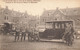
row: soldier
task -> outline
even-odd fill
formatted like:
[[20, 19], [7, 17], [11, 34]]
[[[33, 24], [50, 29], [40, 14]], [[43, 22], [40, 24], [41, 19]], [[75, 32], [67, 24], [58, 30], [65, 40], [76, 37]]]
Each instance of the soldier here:
[[34, 39], [34, 35], [33, 37], [34, 33], [34, 29], [30, 29], [32, 30], [28, 31], [28, 40], [31, 41]]
[[18, 42], [19, 38], [19, 34], [20, 34], [18, 29], [17, 28], [15, 35], [15, 42], [17, 40]]
[[66, 36], [70, 31], [70, 27], [68, 22], [66, 25], [66, 26], [64, 34], [62, 38], [64, 41]]
[[23, 37], [25, 42], [26, 34], [25, 30], [22, 30], [21, 34], [22, 32], [21, 37], [21, 41], [22, 41]]
[[65, 31], [64, 36], [63, 34], [63, 39], [67, 41], [65, 42], [69, 45], [73, 45], [72, 44], [74, 38], [73, 33], [74, 35], [74, 30], [72, 26], [73, 25], [69, 23], [66, 28]]
[[70, 23], [70, 31], [69, 36], [72, 42], [74, 39], [74, 35], [76, 32], [75, 33], [74, 29]]

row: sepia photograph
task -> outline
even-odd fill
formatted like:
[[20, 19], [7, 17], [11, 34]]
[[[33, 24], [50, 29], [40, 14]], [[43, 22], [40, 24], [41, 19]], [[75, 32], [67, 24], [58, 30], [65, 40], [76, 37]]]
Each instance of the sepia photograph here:
[[80, 0], [0, 0], [0, 50], [80, 50]]

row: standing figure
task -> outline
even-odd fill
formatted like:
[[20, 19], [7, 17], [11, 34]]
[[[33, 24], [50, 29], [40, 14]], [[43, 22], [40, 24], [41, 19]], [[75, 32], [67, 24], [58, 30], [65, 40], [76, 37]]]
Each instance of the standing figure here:
[[71, 24], [68, 24], [65, 30], [64, 34], [62, 38], [65, 40], [68, 45], [72, 45], [74, 37], [73, 34], [74, 36], [74, 30]]
[[19, 33], [20, 35], [19, 30], [16, 30], [15, 37], [15, 41], [18, 41], [19, 39]]
[[25, 30], [21, 30], [23, 31], [20, 33], [22, 33], [21, 37], [21, 41], [22, 41], [23, 37], [25, 42], [26, 34]]
[[70, 26], [70, 31], [67, 36], [68, 45], [72, 45], [74, 40], [74, 36], [75, 32], [71, 24]]
[[40, 37], [39, 39], [39, 31], [38, 30], [34, 30], [34, 41], [39, 41]]

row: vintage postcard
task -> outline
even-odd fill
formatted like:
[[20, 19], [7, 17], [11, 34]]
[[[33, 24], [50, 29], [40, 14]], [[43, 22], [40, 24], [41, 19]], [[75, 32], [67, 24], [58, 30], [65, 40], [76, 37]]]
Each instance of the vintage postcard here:
[[0, 0], [0, 50], [80, 50], [80, 0]]

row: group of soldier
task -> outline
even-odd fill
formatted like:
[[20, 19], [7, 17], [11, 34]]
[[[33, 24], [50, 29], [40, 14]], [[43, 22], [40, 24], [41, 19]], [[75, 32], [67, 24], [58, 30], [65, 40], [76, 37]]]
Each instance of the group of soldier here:
[[[30, 40], [33, 38], [35, 40], [38, 33], [38, 31], [35, 30], [33, 28], [32, 31], [29, 31], [27, 29], [16, 29], [13, 32], [15, 33], [15, 41], [19, 41], [20, 38], [22, 42], [24, 40], [25, 41], [26, 40], [26, 35], [28, 35], [28, 40]], [[35, 35], [35, 36], [34, 36]], [[20, 37], [21, 37], [21, 38]], [[31, 39], [30, 39], [31, 38]]]
[[24, 30], [20, 30], [18, 29], [14, 31], [15, 35], [15, 41], [18, 41], [20, 38], [21, 35], [21, 41], [24, 40], [25, 42], [26, 35], [26, 31]]

